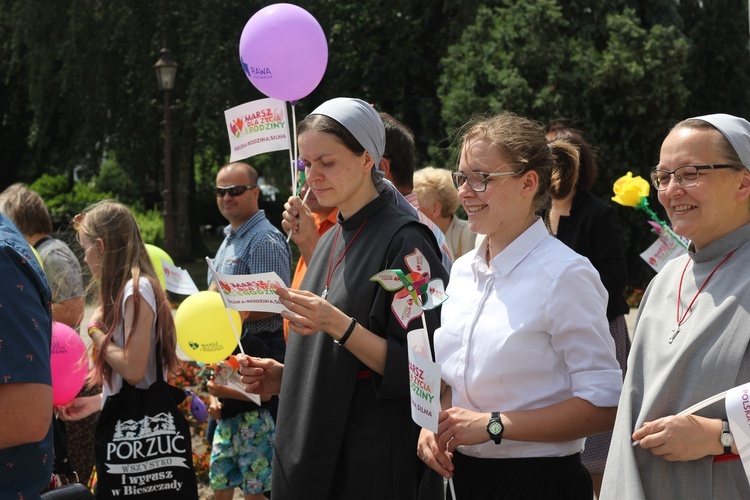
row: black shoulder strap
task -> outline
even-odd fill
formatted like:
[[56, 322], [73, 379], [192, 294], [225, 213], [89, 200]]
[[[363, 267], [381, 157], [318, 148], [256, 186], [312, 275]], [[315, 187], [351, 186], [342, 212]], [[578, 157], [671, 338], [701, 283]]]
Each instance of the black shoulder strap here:
[[73, 480], [75, 475], [74, 468], [70, 460], [66, 440], [63, 436], [63, 432], [57, 418], [53, 416], [53, 428], [54, 450], [54, 461], [55, 471], [58, 475], [67, 477], [69, 480]]
[[45, 236], [36, 241], [33, 246], [35, 248], [33, 249], [38, 249], [43, 243], [49, 240], [52, 240], [53, 238], [49, 236]]

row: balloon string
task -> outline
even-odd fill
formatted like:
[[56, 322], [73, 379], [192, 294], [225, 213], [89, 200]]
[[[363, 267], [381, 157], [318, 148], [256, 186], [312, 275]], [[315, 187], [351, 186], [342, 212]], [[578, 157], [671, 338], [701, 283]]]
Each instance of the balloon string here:
[[227, 303], [226, 298], [222, 289], [215, 269], [213, 266], [212, 261], [209, 257], [205, 257], [209, 269], [212, 275], [214, 282], [217, 286], [217, 290], [221, 297], [233, 332], [238, 344], [241, 353], [245, 356], [245, 353], [241, 343], [240, 337], [238, 333], [233, 320], [231, 316], [230, 309]]
[[232, 327], [233, 332], [238, 344], [241, 354], [245, 355], [244, 349], [243, 349], [240, 338], [233, 320], [231, 316], [230, 309], [225, 307], [225, 310], [227, 314], [230, 323]]
[[[302, 200], [303, 205], [306, 201], [310, 193], [311, 189], [308, 189], [305, 194], [304, 198]], [[286, 241], [287, 243], [289, 242], [294, 231], [293, 228], [288, 234]]]
[[298, 145], [296, 129], [296, 101], [291, 101], [292, 119], [293, 148], [292, 170], [293, 194], [298, 193], [298, 167], [297, 163], [298, 155]]

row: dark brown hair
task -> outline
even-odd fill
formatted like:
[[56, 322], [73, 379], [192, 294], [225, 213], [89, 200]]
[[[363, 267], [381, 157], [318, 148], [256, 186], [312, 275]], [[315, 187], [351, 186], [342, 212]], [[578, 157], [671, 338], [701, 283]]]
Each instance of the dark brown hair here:
[[[579, 162], [578, 175], [574, 185], [576, 194], [582, 194], [590, 191], [594, 184], [596, 179], [598, 170], [596, 162], [596, 156], [592, 148], [584, 139], [580, 131], [561, 123], [557, 123], [552, 125], [547, 133], [547, 139], [550, 143], [555, 140], [564, 140], [572, 144], [578, 149], [579, 155]], [[551, 196], [556, 199], [561, 199], [566, 197], [572, 188], [566, 189], [567, 186], [561, 186], [558, 190], [559, 194], [551, 193]]]

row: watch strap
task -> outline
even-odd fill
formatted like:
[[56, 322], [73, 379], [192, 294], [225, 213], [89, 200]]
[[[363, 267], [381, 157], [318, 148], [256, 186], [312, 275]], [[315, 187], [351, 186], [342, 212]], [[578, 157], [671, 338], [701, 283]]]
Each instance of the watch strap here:
[[[500, 444], [502, 440], [502, 435], [504, 430], [504, 426], [502, 425], [501, 416], [500, 412], [491, 412], [491, 416], [487, 425], [487, 431], [489, 435], [491, 440], [496, 444]], [[491, 429], [499, 425], [500, 430], [499, 433], [492, 432]]]
[[[732, 437], [732, 441], [733, 443], [733, 438], [731, 435], [729, 424], [727, 420], [722, 420], [722, 437], [726, 434]], [[732, 453], [732, 449], [731, 442], [729, 446], [724, 445], [724, 440], [722, 439], [722, 444], [724, 449], [724, 453], [726, 454], [730, 454]]]

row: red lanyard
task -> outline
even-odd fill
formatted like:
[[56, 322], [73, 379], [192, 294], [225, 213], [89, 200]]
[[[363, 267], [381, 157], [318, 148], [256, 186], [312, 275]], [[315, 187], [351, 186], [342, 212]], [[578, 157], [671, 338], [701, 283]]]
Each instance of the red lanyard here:
[[737, 250], [735, 249], [725, 256], [723, 260], [713, 269], [694, 296], [684, 313], [680, 318], [681, 292], [685, 273], [692, 259], [688, 259], [682, 273], [679, 284], [676, 311], [676, 325], [672, 330], [669, 337], [669, 343], [671, 344], [676, 336], [679, 334], [681, 325], [684, 323], [694, 303], [711, 278], [715, 273], [732, 255]]
[[341, 229], [340, 223], [337, 228], [330, 254], [326, 278], [325, 287], [321, 296], [325, 300], [327, 297], [329, 288], [333, 274], [351, 246], [354, 242], [363, 228], [367, 221], [366, 219], [361, 225], [350, 242], [345, 247], [343, 252], [333, 265], [333, 258], [336, 245]]

